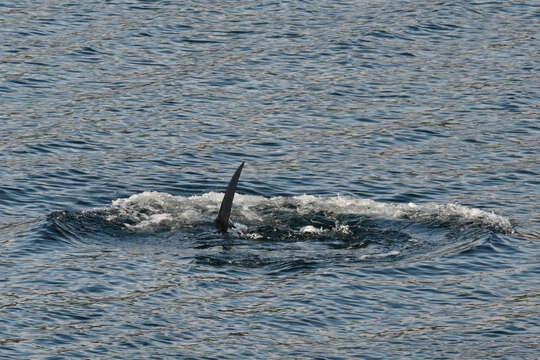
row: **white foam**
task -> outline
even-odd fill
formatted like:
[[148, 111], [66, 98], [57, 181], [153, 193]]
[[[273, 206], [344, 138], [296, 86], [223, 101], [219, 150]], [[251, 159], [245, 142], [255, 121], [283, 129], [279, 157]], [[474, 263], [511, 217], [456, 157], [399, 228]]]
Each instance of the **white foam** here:
[[300, 229], [300, 233], [304, 233], [321, 234], [327, 231], [326, 230], [322, 228], [318, 228], [311, 225], [306, 225], [308, 226], [305, 226]]
[[[405, 218], [419, 222], [434, 221], [450, 222], [465, 225], [471, 224], [493, 228], [507, 232], [513, 232], [513, 227], [508, 219], [494, 213], [453, 203], [447, 204], [437, 204], [433, 203], [419, 204], [412, 203], [402, 204], [378, 202], [368, 199], [361, 199], [350, 196], [324, 196], [304, 195], [292, 197], [277, 197], [267, 198], [260, 196], [236, 194], [233, 216], [240, 227], [242, 222], [258, 222], [271, 221], [275, 211], [288, 211], [303, 215], [321, 212], [334, 215], [347, 214], [368, 215], [385, 218]], [[129, 226], [137, 229], [158, 224], [176, 222], [189, 225], [210, 221], [217, 213], [223, 194], [213, 192], [187, 197], [151, 191], [146, 191], [126, 198], [114, 200], [110, 206], [111, 213], [108, 220], [113, 220], [118, 217], [128, 217], [133, 224]], [[300, 233], [323, 233], [324, 229], [309, 225], [300, 229]], [[335, 224], [333, 231], [347, 234], [351, 230], [345, 225]]]
[[358, 258], [361, 260], [366, 260], [376, 258], [383, 258], [391, 256], [396, 256], [400, 254], [400, 252], [396, 250], [393, 250], [386, 253], [371, 254], [363, 255]]
[[351, 234], [351, 230], [349, 226], [349, 225], [342, 224], [336, 223], [336, 224], [333, 229], [334, 232], [339, 233], [346, 235], [347, 234]]
[[495, 228], [507, 232], [513, 232], [513, 227], [509, 219], [499, 215], [479, 209], [467, 207], [456, 203], [442, 204], [429, 203], [423, 204], [408, 203], [406, 204], [384, 203], [366, 199], [358, 199], [353, 197], [347, 196], [319, 197], [311, 195], [304, 195], [291, 198], [297, 200], [299, 206], [298, 213], [308, 213], [312, 211], [323, 211], [335, 214], [348, 214], [371, 215], [388, 218], [407, 218], [416, 221], [427, 221], [434, 220], [455, 222], [461, 224], [467, 224], [472, 223], [483, 226]]
[[173, 222], [173, 217], [169, 214], [154, 214], [149, 216], [144, 220], [135, 225], [123, 224], [128, 228], [132, 230], [137, 229], [146, 229], [150, 227], [154, 227], [157, 225], [167, 225]]

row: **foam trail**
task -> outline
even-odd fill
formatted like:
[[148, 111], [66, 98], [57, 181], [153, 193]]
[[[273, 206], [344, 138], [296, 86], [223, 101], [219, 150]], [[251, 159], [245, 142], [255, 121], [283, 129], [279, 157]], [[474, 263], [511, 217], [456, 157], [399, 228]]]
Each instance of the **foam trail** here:
[[[437, 222], [460, 226], [474, 226], [486, 228], [505, 233], [513, 233], [514, 229], [509, 219], [494, 213], [453, 203], [443, 204], [428, 203], [422, 204], [409, 203], [402, 204], [378, 202], [368, 199], [361, 199], [348, 196], [324, 196], [304, 195], [292, 197], [276, 197], [268, 198], [260, 196], [235, 194], [235, 222], [240, 226], [247, 223], [272, 224], [279, 213], [288, 212], [302, 216], [318, 213], [322, 213], [334, 216], [345, 215], [366, 215], [372, 217], [391, 219], [405, 219], [420, 223]], [[178, 226], [193, 226], [210, 223], [220, 202], [224, 198], [223, 194], [213, 192], [187, 197], [155, 192], [144, 192], [127, 198], [114, 200], [109, 208], [105, 209], [108, 221], [115, 221], [119, 218], [127, 218], [132, 226], [141, 223], [139, 229], [161, 222], [174, 222]], [[302, 232], [308, 233], [316, 231], [313, 227], [305, 227]]]

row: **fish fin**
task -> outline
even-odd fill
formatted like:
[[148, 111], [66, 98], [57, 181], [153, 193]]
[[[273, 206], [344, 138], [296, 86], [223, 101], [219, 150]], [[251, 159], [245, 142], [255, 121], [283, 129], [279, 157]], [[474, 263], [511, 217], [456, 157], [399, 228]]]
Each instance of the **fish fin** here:
[[229, 224], [229, 219], [232, 207], [233, 200], [240, 175], [244, 165], [244, 162], [242, 162], [233, 175], [229, 183], [221, 204], [219, 212], [217, 218], [215, 219], [215, 223], [218, 230], [223, 233], [227, 232]]

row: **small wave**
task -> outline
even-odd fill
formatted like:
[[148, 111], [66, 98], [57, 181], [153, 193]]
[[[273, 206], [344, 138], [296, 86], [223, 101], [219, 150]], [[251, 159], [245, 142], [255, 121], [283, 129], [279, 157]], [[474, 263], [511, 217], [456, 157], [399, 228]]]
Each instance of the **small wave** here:
[[[377, 202], [369, 199], [360, 199], [349, 196], [335, 196], [329, 197], [309, 195], [290, 197], [277, 197], [267, 198], [260, 196], [237, 194], [232, 217], [238, 224], [255, 222], [270, 223], [284, 213], [303, 215], [315, 214], [340, 215], [366, 215], [394, 219], [406, 219], [422, 223], [437, 222], [453, 226], [475, 226], [505, 233], [513, 233], [514, 229], [509, 219], [494, 213], [453, 203], [447, 204], [417, 204], [413, 203], [401, 204]], [[139, 230], [152, 229], [157, 225], [182, 226], [193, 226], [204, 223], [215, 217], [223, 194], [212, 192], [196, 196], [185, 197], [156, 192], [144, 192], [127, 198], [114, 200], [109, 209], [108, 221], [124, 219], [126, 228]], [[326, 228], [309, 223], [298, 229], [302, 233], [324, 233]], [[334, 231], [347, 232], [347, 225], [342, 225]]]
[[[512, 233], [513, 229], [509, 219], [492, 213], [456, 204], [404, 204], [386, 203], [346, 196], [322, 196], [306, 195], [291, 197], [267, 197], [236, 194], [232, 215], [233, 224], [228, 234], [223, 235], [215, 230], [214, 223], [223, 194], [212, 192], [189, 197], [149, 191], [112, 201], [109, 207], [77, 211], [64, 211], [52, 213], [48, 221], [68, 243], [111, 244], [115, 246], [137, 246], [141, 244], [162, 247], [173, 247], [187, 253], [193, 253], [196, 259], [207, 259], [210, 263], [231, 264], [241, 266], [265, 266], [300, 259], [306, 262], [351, 260], [369, 264], [422, 259], [459, 253], [483, 243], [495, 232]], [[219, 251], [235, 247], [233, 253]]]
[[347, 196], [321, 197], [310, 195], [305, 195], [294, 197], [299, 203], [301, 211], [315, 211], [320, 210], [330, 212], [336, 214], [346, 214], [371, 215], [392, 218], [400, 218], [413, 220], [419, 222], [431, 222], [435, 221], [453, 224], [454, 225], [472, 225], [487, 228], [505, 233], [512, 233], [514, 230], [512, 225], [508, 218], [475, 208], [471, 208], [454, 203], [446, 204], [436, 204], [432, 203], [422, 204], [416, 204], [411, 202], [406, 204], [399, 204], [378, 202], [368, 199], [359, 199]]

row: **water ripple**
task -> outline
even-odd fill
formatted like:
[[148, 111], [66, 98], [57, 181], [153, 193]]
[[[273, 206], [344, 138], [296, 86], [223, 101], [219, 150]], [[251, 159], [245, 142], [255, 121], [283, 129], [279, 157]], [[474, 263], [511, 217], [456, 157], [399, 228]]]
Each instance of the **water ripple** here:
[[[536, 358], [540, 220], [538, 214], [539, 156], [538, 6], [521, 2], [337, 1], [223, 2], [120, 1], [72, 3], [60, 1], [37, 4], [10, 0], [0, 3], [0, 123], [0, 261], [0, 357], [17, 358], [240, 358], [433, 358], [433, 353], [442, 358]], [[226, 237], [215, 233], [211, 224], [227, 179], [240, 161], [247, 161], [233, 218], [237, 229]]]

